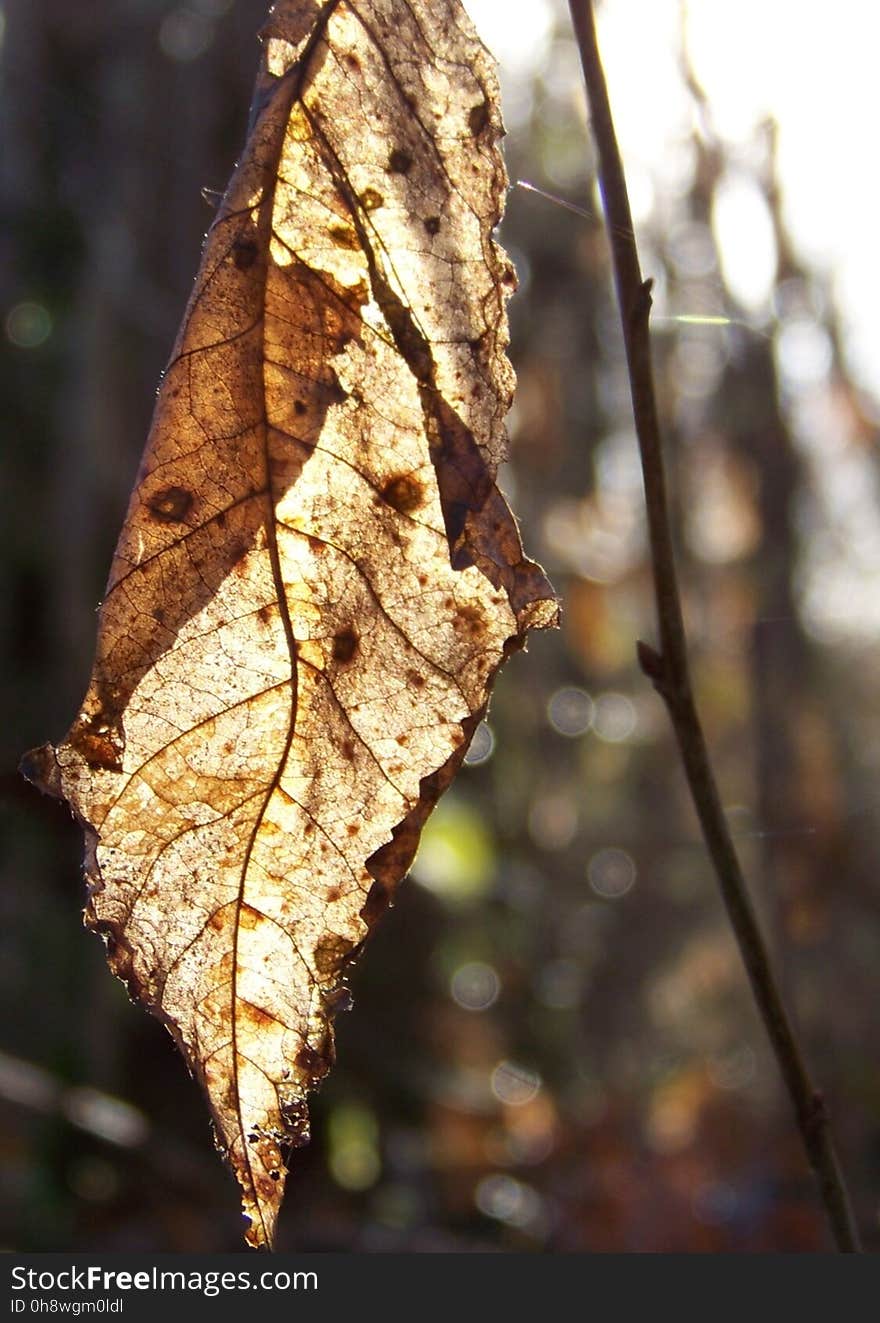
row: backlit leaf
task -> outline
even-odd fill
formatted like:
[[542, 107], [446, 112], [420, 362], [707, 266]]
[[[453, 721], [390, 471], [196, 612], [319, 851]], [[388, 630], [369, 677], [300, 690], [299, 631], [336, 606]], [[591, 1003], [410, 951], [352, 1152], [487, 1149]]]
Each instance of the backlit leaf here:
[[332, 1018], [346, 1002], [345, 970], [412, 860], [422, 823], [460, 765], [501, 662], [530, 629], [555, 624], [556, 604], [541, 570], [523, 557], [516, 525], [494, 482], [512, 390], [505, 310], [514, 275], [492, 238], [507, 180], [496, 144], [501, 131], [495, 74], [457, 0], [288, 0], [269, 16], [247, 145], [209, 233], [197, 282], [166, 374], [102, 605], [95, 667], [83, 706], [64, 742], [26, 756], [30, 779], [67, 800], [86, 830], [87, 924], [104, 935], [111, 967], [169, 1028], [208, 1097], [217, 1137], [241, 1186], [251, 1244], [271, 1244], [283, 1190], [285, 1146], [308, 1138], [306, 1097], [333, 1062]]

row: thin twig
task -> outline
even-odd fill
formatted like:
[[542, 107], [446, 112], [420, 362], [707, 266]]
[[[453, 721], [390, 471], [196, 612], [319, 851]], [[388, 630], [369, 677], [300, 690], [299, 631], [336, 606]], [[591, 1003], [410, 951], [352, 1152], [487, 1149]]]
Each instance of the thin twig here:
[[809, 1162], [818, 1180], [821, 1199], [838, 1249], [842, 1252], [860, 1251], [857, 1229], [831, 1135], [826, 1104], [810, 1078], [800, 1046], [784, 1006], [723, 811], [691, 685], [686, 640], [674, 557], [651, 357], [650, 335], [651, 281], [642, 279], [624, 174], [598, 49], [591, 0], [568, 0], [580, 52], [599, 157], [599, 176], [622, 322], [634, 414], [645, 487], [649, 536], [661, 651], [642, 642], [637, 645], [640, 665], [664, 700], [673, 725], [693, 801], [754, 996], [791, 1099]]

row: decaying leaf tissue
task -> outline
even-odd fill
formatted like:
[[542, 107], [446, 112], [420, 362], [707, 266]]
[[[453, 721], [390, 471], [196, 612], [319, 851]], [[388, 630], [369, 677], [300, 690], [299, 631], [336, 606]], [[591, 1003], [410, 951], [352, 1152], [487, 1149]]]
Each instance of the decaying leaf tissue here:
[[271, 1245], [284, 1183], [284, 1146], [307, 1140], [306, 1095], [328, 1071], [345, 970], [412, 860], [422, 823], [459, 766], [503, 659], [531, 629], [555, 623], [556, 603], [541, 570], [523, 557], [516, 524], [494, 483], [511, 395], [505, 305], [515, 277], [492, 237], [507, 183], [497, 144], [501, 131], [495, 72], [457, 0], [282, 0], [269, 15], [247, 146], [206, 241], [200, 272], [161, 390], [103, 603], [93, 678], [82, 708], [64, 742], [27, 755], [26, 774], [69, 802], [86, 831], [87, 924], [105, 936], [111, 968], [170, 1030], [207, 1094], [218, 1140], [241, 1184], [250, 1244]]

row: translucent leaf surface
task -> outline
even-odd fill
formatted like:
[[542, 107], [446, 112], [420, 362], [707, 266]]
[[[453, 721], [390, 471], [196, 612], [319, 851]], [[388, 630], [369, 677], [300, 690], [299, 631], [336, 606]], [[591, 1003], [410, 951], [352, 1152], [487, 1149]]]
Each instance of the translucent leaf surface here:
[[515, 277], [492, 237], [506, 186], [495, 74], [457, 0], [289, 0], [270, 15], [246, 148], [208, 236], [197, 281], [165, 378], [103, 601], [94, 673], [83, 706], [64, 742], [27, 755], [26, 774], [68, 801], [87, 831], [88, 925], [105, 936], [111, 966], [138, 999], [166, 1023], [207, 1094], [219, 1143], [240, 1183], [251, 1244], [271, 1244], [283, 1191], [285, 1146], [308, 1139], [306, 1096], [333, 1062], [333, 1014], [346, 1002], [345, 971], [412, 860], [421, 826], [464, 756], [502, 660], [532, 628], [555, 623], [556, 603], [540, 569], [524, 558], [515, 523], [494, 482], [514, 380], [507, 359], [505, 301]]

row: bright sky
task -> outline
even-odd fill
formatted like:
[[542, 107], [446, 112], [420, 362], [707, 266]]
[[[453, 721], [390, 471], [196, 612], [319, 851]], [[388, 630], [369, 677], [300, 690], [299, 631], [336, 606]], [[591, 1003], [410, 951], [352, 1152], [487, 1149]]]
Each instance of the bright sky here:
[[[695, 110], [679, 75], [679, 47], [682, 14], [692, 67], [710, 102], [714, 128], [727, 143], [730, 170], [716, 201], [713, 223], [726, 282], [758, 331], [773, 331], [774, 242], [766, 203], [754, 179], [756, 127], [770, 115], [777, 125], [777, 170], [786, 229], [798, 255], [828, 279], [840, 319], [841, 340], [850, 376], [873, 396], [875, 416], [880, 417], [880, 332], [876, 321], [880, 292], [876, 253], [880, 202], [875, 139], [880, 117], [880, 76], [877, 69], [877, 5], [857, 0], [731, 0], [604, 0], [598, 11], [599, 38], [637, 226], [652, 210], [674, 210], [676, 192], [688, 183], [687, 143]], [[876, 641], [880, 631], [880, 494], [871, 450], [847, 443], [845, 422], [830, 411], [827, 377], [832, 348], [819, 321], [805, 317], [786, 320], [775, 342], [798, 443], [813, 472], [812, 505], [806, 513], [801, 589], [806, 625], [822, 638]], [[585, 115], [580, 73], [573, 47], [563, 41], [572, 28], [566, 0], [532, 0], [514, 7], [509, 0], [464, 0], [484, 41], [500, 61], [505, 118], [512, 129], [527, 111], [526, 80], [553, 55], [549, 85], [567, 85]], [[560, 196], [567, 193], [564, 160], [553, 182]]]
[[[813, 265], [830, 272], [844, 320], [847, 355], [854, 375], [880, 398], [880, 336], [876, 328], [880, 281], [875, 260], [880, 192], [876, 167], [876, 127], [880, 121], [880, 78], [877, 71], [877, 38], [880, 27], [876, 6], [861, 0], [798, 0], [603, 0], [597, 22], [620, 141], [630, 176], [636, 210], [674, 183], [680, 157], [678, 146], [691, 121], [691, 107], [677, 72], [677, 43], [684, 9], [689, 50], [696, 73], [708, 93], [717, 130], [744, 159], [754, 126], [769, 114], [779, 125], [778, 157], [786, 223], [798, 251]], [[482, 36], [500, 62], [506, 101], [516, 116], [517, 83], [544, 63], [553, 30], [571, 31], [565, 0], [533, 0], [512, 7], [510, 0], [464, 0]], [[726, 274], [733, 288], [756, 313], [766, 298], [770, 273], [766, 219], [758, 197], [744, 179], [733, 178], [726, 195], [726, 222], [719, 228]]]

